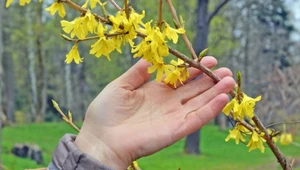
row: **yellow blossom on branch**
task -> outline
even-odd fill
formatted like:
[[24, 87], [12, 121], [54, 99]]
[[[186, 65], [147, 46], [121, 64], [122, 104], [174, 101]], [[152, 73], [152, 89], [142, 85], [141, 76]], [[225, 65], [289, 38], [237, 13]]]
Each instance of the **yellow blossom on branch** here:
[[66, 14], [65, 9], [63, 5], [63, 3], [59, 2], [54, 2], [51, 6], [45, 9], [45, 10], [50, 12], [51, 15], [54, 15], [58, 10], [59, 16], [63, 18]]
[[254, 110], [256, 102], [260, 101], [261, 100], [261, 96], [255, 97], [257, 98], [252, 98], [243, 93], [242, 97], [241, 102], [237, 99], [237, 96], [230, 101], [223, 109], [224, 114], [228, 116], [229, 116], [232, 109], [233, 113], [233, 118], [236, 119], [239, 117], [240, 119], [244, 119], [245, 115], [250, 119], [254, 117]]
[[121, 37], [122, 35], [122, 40], [124, 43], [128, 42], [131, 46], [132, 47], [134, 46], [133, 39], [135, 39], [137, 36], [136, 30], [138, 29], [139, 25], [139, 24], [143, 24], [142, 19], [143, 19], [145, 15], [145, 11], [141, 12], [143, 13], [141, 14], [136, 13], [134, 10], [131, 10], [129, 17], [128, 19], [126, 16], [126, 15], [125, 11], [120, 11], [115, 15], [117, 16], [109, 16], [109, 20], [113, 23], [113, 26], [109, 33], [111, 34], [114, 33], [119, 33]]
[[86, 8], [88, 7], [88, 4], [90, 4], [90, 8], [93, 9], [96, 7], [97, 3], [100, 3], [100, 0], [86, 0], [83, 6], [81, 7]]
[[178, 40], [178, 35], [177, 35], [178, 33], [181, 34], [185, 33], [185, 30], [183, 28], [175, 29], [171, 27], [170, 26], [169, 24], [165, 23], [165, 27], [163, 33], [163, 34], [167, 36], [168, 39], [174, 41], [172, 42], [176, 44]]
[[66, 58], [65, 62], [68, 64], [69, 64], [74, 60], [76, 64], [78, 64], [82, 62], [83, 62], [83, 60], [80, 56], [78, 50], [78, 45], [79, 44], [75, 43], [70, 51], [66, 56]]
[[90, 11], [89, 9], [85, 14], [85, 16], [84, 16], [81, 24], [82, 24], [84, 32], [86, 33], [87, 32], [94, 33], [98, 25], [98, 23], [95, 17]]
[[183, 83], [180, 78], [180, 72], [176, 69], [172, 71], [170, 75], [169, 73], [164, 80], [165, 84], [170, 84], [174, 86], [175, 88], [177, 87], [177, 83], [179, 80], [182, 85]]
[[237, 124], [233, 130], [229, 130], [230, 134], [226, 137], [225, 141], [227, 142], [231, 139], [234, 139], [237, 145], [238, 144], [239, 144], [240, 141], [244, 142], [246, 141], [243, 136], [244, 135], [247, 133], [251, 132], [243, 126], [239, 124]]
[[172, 65], [167, 65], [163, 63], [156, 63], [158, 64], [154, 64], [148, 68], [148, 73], [152, 73], [156, 71], [157, 71], [156, 77], [156, 81], [159, 82], [161, 81], [164, 74], [167, 76], [171, 74], [171, 72], [174, 68], [174, 66]]
[[86, 36], [88, 32], [85, 32], [85, 31], [81, 23], [84, 18], [80, 17], [79, 18], [75, 18], [74, 20], [70, 22], [65, 20], [62, 20], [61, 23], [63, 31], [69, 34], [70, 33], [71, 38], [75, 37], [75, 36], [79, 38], [80, 39], [84, 39]]
[[249, 142], [247, 145], [248, 148], [249, 146], [249, 152], [253, 150], [258, 148], [258, 150], [259, 148], [261, 152], [264, 153], [265, 148], [263, 144], [263, 143], [267, 141], [263, 138], [264, 133], [263, 135], [263, 133], [259, 135], [256, 131], [253, 131]]
[[160, 31], [158, 27], [151, 27], [151, 21], [143, 25], [145, 29], [144, 28], [143, 33], [147, 35], [142, 42], [138, 45], [134, 47], [130, 50], [134, 53], [137, 52], [134, 56], [135, 57], [141, 57], [145, 59], [145, 60], [154, 64], [159, 63], [163, 63], [163, 58], [161, 57], [165, 57], [169, 55], [169, 50], [164, 40], [164, 36]]

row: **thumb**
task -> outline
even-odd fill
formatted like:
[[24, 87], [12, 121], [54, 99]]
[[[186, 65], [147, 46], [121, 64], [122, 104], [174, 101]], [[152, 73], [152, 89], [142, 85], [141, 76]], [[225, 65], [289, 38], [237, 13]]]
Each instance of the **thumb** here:
[[119, 85], [117, 86], [121, 86], [124, 88], [128, 90], [134, 90], [138, 88], [142, 85], [148, 81], [151, 76], [151, 74], [149, 74], [147, 70], [150, 65], [150, 63], [149, 63], [143, 59], [141, 59], [127, 71], [117, 79], [114, 81]]

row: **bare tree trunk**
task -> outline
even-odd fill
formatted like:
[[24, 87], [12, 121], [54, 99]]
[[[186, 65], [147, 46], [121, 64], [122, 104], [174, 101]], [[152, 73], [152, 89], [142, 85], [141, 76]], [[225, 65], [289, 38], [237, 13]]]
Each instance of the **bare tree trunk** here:
[[87, 89], [86, 78], [85, 74], [85, 70], [86, 64], [84, 63], [82, 63], [80, 68], [79, 77], [79, 92], [81, 99], [82, 97], [80, 104], [80, 113], [78, 115], [77, 120], [83, 120], [85, 113], [86, 110], [88, 105], [87, 100], [82, 100], [85, 98]]
[[5, 70], [4, 79], [4, 90], [5, 88], [3, 99], [4, 97], [4, 103], [3, 107], [5, 111], [7, 118], [8, 121], [11, 122], [15, 122], [15, 113], [14, 115], [15, 109], [15, 80], [14, 75], [15, 77], [14, 70], [14, 66], [13, 59], [11, 56], [7, 55], [6, 56], [4, 52], [3, 55], [3, 69]]
[[42, 30], [43, 28], [42, 23], [43, 7], [43, 3], [41, 2], [40, 1], [37, 5], [37, 26], [36, 33], [37, 37], [36, 42], [37, 48], [38, 64], [39, 68], [38, 79], [38, 85], [37, 83], [38, 89], [38, 99], [37, 112], [37, 116], [35, 120], [37, 122], [41, 122], [44, 120], [46, 108], [46, 99], [47, 87], [46, 68], [45, 60], [42, 47]]
[[[199, 55], [201, 51], [207, 47], [208, 38], [209, 30], [209, 25], [211, 20], [219, 11], [229, 0], [223, 0], [219, 2], [219, 3], [213, 11], [210, 14], [208, 10], [209, 0], [198, 0], [198, 3], [196, 11], [197, 18], [196, 27], [196, 36], [194, 40], [194, 48], [197, 55]], [[192, 154], [199, 154], [201, 153], [200, 148], [200, 130], [197, 131], [187, 136], [184, 148], [185, 153]]]
[[31, 88], [31, 94], [32, 99], [31, 110], [31, 121], [33, 121], [36, 119], [37, 113], [38, 98], [37, 95], [37, 84], [35, 68], [35, 54], [34, 43], [33, 36], [34, 38], [33, 30], [32, 11], [32, 6], [30, 5], [26, 7], [26, 14], [28, 29], [28, 38], [29, 36], [28, 45], [28, 49], [27, 47], [28, 53], [29, 69], [29, 73]]
[[[208, 33], [209, 25], [207, 21], [208, 17], [208, 0], [198, 0], [198, 5], [196, 11], [197, 19], [196, 26], [196, 36], [194, 40], [194, 47], [196, 54], [199, 54], [203, 49], [207, 47], [207, 45]], [[200, 130], [197, 131], [187, 136], [184, 148], [184, 152], [190, 154], [200, 154]]]
[[72, 108], [72, 102], [73, 98], [72, 91], [72, 87], [71, 72], [71, 64], [65, 64], [65, 81], [66, 97], [66, 107], [71, 110]]
[[247, 93], [251, 92], [248, 90], [250, 90], [248, 86], [249, 84], [249, 53], [249, 42], [250, 36], [249, 38], [250, 25], [249, 21], [250, 17], [250, 8], [249, 1], [247, 1], [246, 4], [246, 12], [247, 12], [246, 16], [246, 20], [245, 24], [246, 24], [245, 28], [246, 36], [244, 51], [245, 51], [244, 60], [244, 78], [244, 87], [243, 87], [245, 92]]
[[[2, 59], [4, 50], [3, 43], [3, 22], [2, 22], [4, 18], [3, 16], [4, 14], [4, 6], [5, 4], [3, 0], [0, 3], [0, 165], [3, 165], [2, 164], [1, 158], [2, 152], [2, 115], [4, 115], [3, 110], [2, 104], [3, 82], [3, 72]], [[0, 170], [1, 170], [1, 166], [0, 166]]]

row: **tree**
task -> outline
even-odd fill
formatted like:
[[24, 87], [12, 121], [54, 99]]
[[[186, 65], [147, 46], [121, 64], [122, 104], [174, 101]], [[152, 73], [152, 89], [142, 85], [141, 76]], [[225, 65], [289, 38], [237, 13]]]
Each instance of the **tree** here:
[[[196, 35], [194, 41], [194, 47], [196, 54], [200, 54], [201, 51], [207, 47], [208, 38], [209, 30], [209, 26], [212, 19], [220, 10], [225, 4], [229, 2], [229, 0], [223, 0], [219, 2], [219, 3], [211, 13], [210, 14], [208, 8], [209, 4], [209, 0], [198, 0], [198, 3], [196, 11], [197, 18], [196, 25]], [[199, 145], [200, 143], [200, 130], [197, 131], [187, 136], [184, 148], [185, 153], [192, 154], [201, 154]]]
[[36, 46], [37, 50], [38, 66], [39, 67], [38, 74], [38, 79], [37, 84], [38, 90], [38, 96], [37, 115], [35, 121], [40, 122], [44, 120], [46, 108], [46, 101], [47, 87], [46, 68], [46, 64], [43, 49], [42, 43], [43, 41], [43, 35], [42, 37], [43, 31], [43, 26], [42, 22], [43, 12], [43, 3], [41, 2], [36, 5], [37, 10], [36, 27], [37, 27], [36, 32], [37, 37], [36, 38]]
[[28, 26], [27, 31], [29, 40], [28, 43], [27, 52], [29, 64], [29, 73], [31, 89], [32, 102], [31, 107], [31, 120], [34, 120], [37, 116], [38, 97], [37, 86], [37, 81], [35, 63], [35, 50], [34, 41], [33, 36], [34, 38], [33, 27], [33, 23], [32, 16], [33, 18], [32, 11], [32, 6], [28, 6], [27, 10], [26, 11], [26, 17]]
[[[3, 78], [3, 71], [2, 60], [4, 48], [3, 43], [3, 34], [2, 36], [3, 30], [3, 25], [2, 20], [3, 22], [4, 6], [5, 5], [4, 1], [1, 1], [0, 4], [0, 165], [3, 165], [2, 164], [1, 158], [2, 150], [2, 121], [3, 123], [2, 117], [4, 113], [3, 114], [2, 100]], [[1, 170], [1, 166], [0, 167]]]

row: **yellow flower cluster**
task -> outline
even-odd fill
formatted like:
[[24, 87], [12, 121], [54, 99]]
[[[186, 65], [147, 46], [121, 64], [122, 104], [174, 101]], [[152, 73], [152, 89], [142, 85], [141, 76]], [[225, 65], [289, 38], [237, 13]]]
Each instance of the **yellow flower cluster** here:
[[258, 148], [259, 149], [260, 149], [262, 153], [264, 152], [265, 148], [263, 144], [263, 143], [267, 141], [263, 138], [264, 134], [263, 133], [259, 134], [255, 131], [253, 131], [251, 136], [250, 141], [247, 145], [247, 147], [251, 148], [249, 150], [249, 152], [253, 150]]
[[246, 138], [245, 140], [244, 136], [249, 135], [251, 135], [249, 143], [248, 142], [247, 147], [251, 148], [248, 150], [251, 151], [258, 148], [259, 149], [260, 149], [262, 153], [264, 152], [265, 148], [263, 144], [263, 143], [267, 141], [263, 138], [264, 134], [265, 133], [258, 134], [255, 130], [252, 132], [250, 131], [242, 125], [241, 124], [237, 124], [233, 130], [229, 130], [230, 133], [225, 140], [226, 142], [230, 140], [230, 139], [234, 139], [237, 145], [240, 141], [245, 142], [246, 142]]
[[[223, 109], [224, 114], [228, 116], [232, 114], [232, 115], [235, 121], [237, 119], [242, 120], [246, 117], [250, 122], [253, 120], [251, 120], [254, 116], [255, 103], [261, 100], [261, 96], [255, 97], [257, 98], [252, 98], [247, 95], [244, 93], [240, 94], [242, 95], [236, 95], [236, 97], [231, 100]], [[240, 141], [244, 142], [246, 141], [244, 137], [243, 136], [247, 135], [251, 135], [249, 143], [248, 142], [247, 147], [251, 148], [248, 150], [251, 151], [258, 148], [259, 149], [263, 152], [264, 152], [265, 148], [263, 144], [263, 143], [267, 141], [263, 138], [265, 134], [261, 132], [259, 135], [255, 130], [251, 131], [247, 129], [242, 125], [237, 123], [237, 124], [234, 129], [229, 131], [230, 133], [225, 140], [225, 141], [229, 141], [229, 139], [235, 139], [237, 145]], [[240, 99], [237, 97], [241, 96], [241, 98]]]
[[59, 16], [63, 18], [66, 14], [65, 7], [64, 9], [63, 3], [59, 2], [54, 2], [51, 6], [45, 9], [46, 11], [51, 12], [49, 13], [53, 16], [57, 11], [59, 14]]
[[255, 97], [257, 98], [251, 98], [244, 93], [243, 92], [241, 101], [240, 102], [237, 98], [238, 95], [234, 98], [224, 107], [223, 111], [225, 115], [229, 116], [232, 110], [234, 120], [235, 119], [240, 118], [242, 121], [246, 116], [250, 119], [254, 117], [254, 109], [256, 102], [260, 101], [261, 100], [261, 96]]
[[165, 64], [163, 57], [169, 56], [169, 50], [167, 44], [166, 38], [173, 41], [173, 43], [177, 43], [178, 39], [177, 33], [182, 34], [186, 31], [182, 28], [177, 29], [171, 28], [168, 23], [164, 23], [164, 29], [162, 33], [158, 26], [151, 26], [151, 21], [143, 25], [143, 27], [138, 30], [147, 36], [142, 40], [142, 42], [133, 48], [132, 51], [134, 53], [134, 57], [142, 57], [147, 61], [152, 63], [152, 66], [148, 70], [149, 73], [152, 73], [156, 71], [156, 81], [161, 81], [164, 75], [166, 75], [164, 82], [172, 85], [176, 88], [178, 80], [181, 83], [186, 80], [189, 75], [183, 61], [179, 59], [176, 61], [172, 60], [170, 64]]
[[239, 144], [240, 141], [244, 142], [246, 141], [243, 136], [244, 136], [248, 133], [251, 132], [243, 126], [239, 124], [237, 124], [233, 130], [229, 130], [230, 133], [225, 140], [226, 142], [230, 140], [231, 139], [235, 139], [236, 144]]
[[[78, 43], [83, 40], [89, 38], [88, 35], [96, 34], [97, 41], [92, 44], [91, 47], [90, 54], [91, 54], [97, 57], [106, 56], [109, 61], [110, 59], [110, 54], [114, 51], [122, 52], [121, 47], [124, 44], [129, 43], [131, 47], [131, 52], [134, 53], [134, 57], [140, 57], [153, 64], [148, 69], [149, 74], [156, 72], [156, 80], [161, 82], [165, 74], [164, 83], [173, 85], [176, 88], [178, 82], [183, 83], [189, 75], [184, 62], [181, 60], [176, 61], [172, 60], [169, 65], [165, 63], [163, 57], [167, 57], [169, 54], [169, 49], [167, 45], [168, 40], [174, 43], [178, 43], [178, 34], [182, 34], [186, 32], [183, 28], [175, 29], [165, 22], [160, 27], [156, 25], [151, 26], [151, 21], [146, 23], [141, 20], [146, 16], [144, 10], [140, 15], [131, 8], [128, 15], [124, 10], [119, 11], [115, 16], [111, 15], [107, 17], [109, 22], [111, 23], [111, 27], [104, 26], [95, 16], [90, 10], [94, 8], [99, 4], [103, 9], [106, 3], [101, 3], [100, 0], [86, 0], [82, 8], [91, 8], [88, 11], [71, 21], [62, 20], [61, 25], [64, 32], [70, 35], [71, 38], [78, 38], [73, 47], [66, 57], [66, 63], [70, 63], [74, 60], [78, 64], [83, 61], [78, 52]], [[59, 2], [56, 2], [46, 9], [53, 16], [57, 11], [61, 17], [64, 17], [66, 13], [63, 5]], [[143, 34], [144, 38], [139, 44], [135, 44], [134, 41], [137, 37], [138, 33]]]

